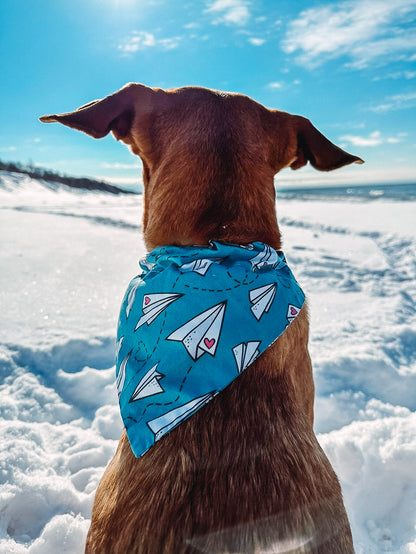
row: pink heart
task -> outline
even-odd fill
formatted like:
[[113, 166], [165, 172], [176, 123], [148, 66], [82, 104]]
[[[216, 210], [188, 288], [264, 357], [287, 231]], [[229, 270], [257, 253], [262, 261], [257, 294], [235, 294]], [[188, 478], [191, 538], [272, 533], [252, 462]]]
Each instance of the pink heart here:
[[296, 309], [293, 307], [291, 309], [291, 315], [296, 315], [298, 313]]
[[146, 296], [144, 299], [145, 305], [148, 305], [150, 301], [150, 298]]
[[215, 339], [210, 339], [209, 341], [206, 337], [204, 340], [204, 342], [207, 348], [212, 348], [212, 347], [215, 343]]

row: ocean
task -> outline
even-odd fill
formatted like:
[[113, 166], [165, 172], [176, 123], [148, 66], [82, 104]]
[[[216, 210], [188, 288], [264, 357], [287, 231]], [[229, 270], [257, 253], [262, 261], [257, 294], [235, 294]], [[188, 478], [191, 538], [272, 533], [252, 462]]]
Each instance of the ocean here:
[[347, 197], [351, 199], [356, 198], [363, 200], [372, 200], [385, 199], [403, 201], [407, 201], [416, 200], [416, 182], [414, 183], [390, 184], [375, 184], [335, 186], [309, 188], [307, 187], [302, 188], [298, 187], [276, 187], [277, 198], [281, 197], [291, 199], [299, 199], [302, 197], [321, 199], [325, 197], [336, 198], [341, 199]]

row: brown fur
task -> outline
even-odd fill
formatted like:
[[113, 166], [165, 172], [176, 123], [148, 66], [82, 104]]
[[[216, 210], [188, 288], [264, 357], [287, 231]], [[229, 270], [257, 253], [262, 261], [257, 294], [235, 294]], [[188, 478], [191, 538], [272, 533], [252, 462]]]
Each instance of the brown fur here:
[[[86, 548], [86, 553], [140, 553], [144, 554], [294, 552], [344, 554], [353, 553], [352, 538], [337, 478], [313, 433], [314, 384], [308, 349], [308, 319], [306, 305], [298, 317], [275, 343], [237, 379], [207, 405], [161, 440], [139, 459], [134, 458], [124, 431], [115, 455], [106, 470], [97, 490]], [[130, 84], [114, 94], [69, 113], [42, 117], [43, 122], [58, 121], [99, 138], [112, 131], [115, 137], [126, 143], [143, 160], [144, 194], [144, 239], [149, 250], [162, 245], [206, 245], [209, 240], [222, 240], [242, 244], [258, 240], [280, 249], [281, 241], [275, 210], [274, 174], [287, 165], [297, 169], [309, 162], [318, 170], [330, 170], [362, 160], [343, 151], [329, 141], [304, 118], [265, 108], [245, 96], [192, 87], [168, 91]]]

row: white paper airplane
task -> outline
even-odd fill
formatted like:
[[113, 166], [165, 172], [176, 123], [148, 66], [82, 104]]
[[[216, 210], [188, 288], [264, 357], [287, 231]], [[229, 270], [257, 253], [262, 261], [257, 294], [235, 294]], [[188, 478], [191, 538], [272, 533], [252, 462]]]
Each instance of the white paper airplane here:
[[260, 353], [258, 347], [261, 341], [251, 341], [246, 343], [241, 343], [233, 348], [233, 352], [236, 362], [239, 374], [243, 371], [258, 357]]
[[251, 303], [253, 304], [250, 309], [258, 321], [266, 311], [268, 312], [272, 304], [276, 294], [277, 286], [276, 282], [271, 284], [267, 285], [254, 289], [249, 292], [249, 298]]
[[144, 259], [140, 261], [140, 265], [148, 270], [148, 272], [152, 271], [156, 265], [156, 263], [150, 262], [146, 259]]
[[134, 391], [131, 397], [129, 402], [133, 402], [146, 397], [158, 394], [165, 392], [159, 382], [166, 375], [164, 375], [157, 371], [158, 364], [156, 364], [148, 371], [140, 381]]
[[132, 349], [123, 360], [120, 365], [118, 375], [116, 381], [116, 385], [118, 393], [118, 396], [120, 396], [124, 386], [126, 374], [126, 366], [129, 359], [132, 353]]
[[214, 357], [216, 351], [224, 317], [226, 305], [226, 300], [199, 314], [169, 335], [166, 340], [182, 342], [192, 359], [196, 361], [205, 353], [208, 353]]
[[278, 263], [279, 259], [276, 251], [269, 246], [265, 244], [265, 249], [260, 252], [253, 258], [250, 261], [252, 265], [252, 270], [259, 269], [268, 266], [274, 267]]
[[146, 322], [148, 326], [156, 319], [158, 315], [168, 307], [171, 303], [175, 301], [182, 296], [182, 294], [164, 293], [151, 293], [144, 296], [142, 306], [142, 311], [144, 315], [140, 318], [134, 330], [136, 330]]
[[291, 304], [289, 304], [287, 314], [287, 319], [288, 319], [290, 323], [297, 317], [299, 313], [301, 308], [299, 308]]
[[155, 440], [159, 440], [164, 435], [180, 424], [183, 421], [189, 417], [215, 396], [216, 391], [208, 393], [170, 411], [146, 423], [155, 436]]
[[123, 339], [124, 341], [124, 336], [122, 336], [117, 340], [116, 345], [115, 354], [115, 358], [117, 359], [122, 345]]
[[135, 298], [137, 290], [139, 286], [139, 282], [137, 284], [133, 286], [129, 292], [127, 299], [126, 308], [126, 318], [128, 318], [132, 308]]
[[183, 264], [179, 269], [183, 272], [195, 272], [200, 275], [204, 276], [214, 261], [210, 259], [197, 259], [197, 260]]

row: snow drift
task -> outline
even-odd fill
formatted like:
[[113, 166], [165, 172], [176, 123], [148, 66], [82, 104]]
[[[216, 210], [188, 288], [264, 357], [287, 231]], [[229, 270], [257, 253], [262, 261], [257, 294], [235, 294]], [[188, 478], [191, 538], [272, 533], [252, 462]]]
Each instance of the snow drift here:
[[[7, 553], [51, 554], [83, 552], [96, 487], [105, 467], [114, 452], [122, 429], [114, 380], [114, 344], [119, 305], [129, 279], [138, 272], [138, 259], [146, 252], [140, 234], [142, 196], [116, 196], [94, 191], [71, 190], [63, 185], [48, 185], [25, 176], [5, 173], [0, 178], [1, 287], [0, 366], [0, 429], [2, 440], [0, 455], [0, 551]], [[416, 553], [416, 484], [415, 480], [416, 438], [416, 243], [415, 202], [351, 197], [347, 200], [315, 196], [312, 200], [304, 195], [278, 198], [277, 206], [287, 259], [311, 304], [311, 350], [316, 382], [316, 433], [340, 478], [358, 553]]]

